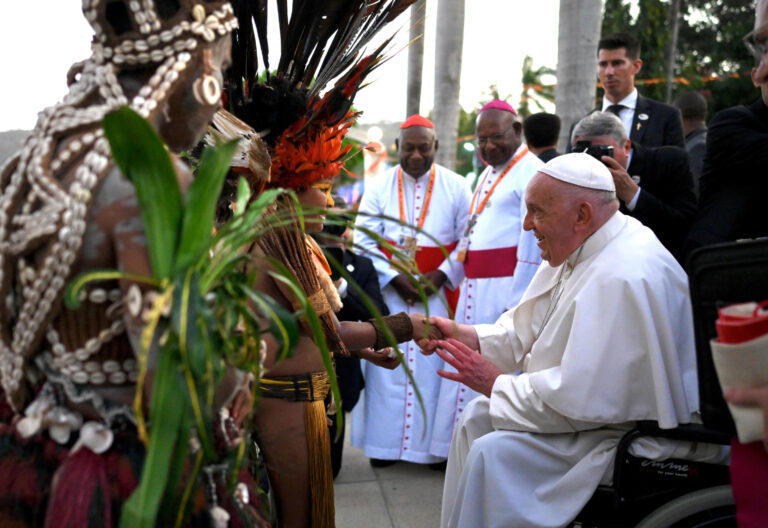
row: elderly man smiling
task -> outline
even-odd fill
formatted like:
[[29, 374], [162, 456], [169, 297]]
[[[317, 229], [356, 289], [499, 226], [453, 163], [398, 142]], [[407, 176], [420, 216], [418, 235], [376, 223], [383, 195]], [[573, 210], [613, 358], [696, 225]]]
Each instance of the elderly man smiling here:
[[544, 260], [518, 306], [502, 315], [495, 324], [466, 326], [433, 316], [432, 321], [450, 339], [428, 342], [424, 352], [434, 350], [458, 371], [438, 373], [484, 394], [466, 407], [452, 439], [443, 499], [442, 526], [564, 526], [574, 518], [600, 483], [609, 481], [613, 458], [620, 436], [638, 420], [656, 420], [664, 429], [690, 422], [698, 406], [693, 330], [686, 274], [648, 228], [619, 212], [611, 174], [602, 163], [580, 152], [555, 158], [538, 171], [527, 187], [525, 229], [534, 231]]

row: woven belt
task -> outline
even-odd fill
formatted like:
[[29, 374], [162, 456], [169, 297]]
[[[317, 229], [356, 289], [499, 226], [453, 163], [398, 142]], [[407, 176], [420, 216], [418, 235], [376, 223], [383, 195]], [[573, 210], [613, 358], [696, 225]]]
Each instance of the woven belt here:
[[283, 399], [291, 401], [303, 401], [307, 402], [324, 400], [330, 389], [330, 380], [326, 371], [291, 376], [265, 377], [260, 379], [259, 384], [259, 388], [260, 392], [263, 397]]

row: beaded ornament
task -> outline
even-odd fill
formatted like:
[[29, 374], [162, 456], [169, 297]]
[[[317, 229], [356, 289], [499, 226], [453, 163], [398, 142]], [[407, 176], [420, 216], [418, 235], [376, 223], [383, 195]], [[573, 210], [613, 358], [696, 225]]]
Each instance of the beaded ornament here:
[[[163, 109], [169, 96], [192, 57], [206, 44], [227, 36], [238, 25], [231, 6], [228, 2], [195, 2], [191, 0], [83, 0], [83, 11], [95, 33], [90, 58], [73, 66], [68, 75], [69, 92], [60, 103], [41, 112], [36, 127], [19, 152], [5, 163], [0, 172], [0, 295], [6, 306], [0, 312], [0, 380], [7, 399], [15, 411], [21, 409], [27, 396], [24, 387], [28, 363], [38, 352], [44, 337], [48, 338], [46, 363], [74, 383], [124, 382], [135, 379], [135, 366], [106, 362], [96, 366], [87, 360], [106, 342], [125, 331], [122, 322], [117, 320], [87, 341], [82, 350], [66, 351], [50, 324], [59, 311], [63, 293], [81, 249], [90, 205], [97, 188], [113, 165], [109, 146], [101, 127], [102, 118], [112, 110], [128, 104], [143, 117], [150, 119]], [[153, 74], [132, 100], [128, 100], [117, 78], [119, 72], [154, 68]], [[115, 293], [95, 289], [91, 294], [93, 302], [113, 301]], [[72, 171], [75, 179], [67, 187], [64, 176]]]

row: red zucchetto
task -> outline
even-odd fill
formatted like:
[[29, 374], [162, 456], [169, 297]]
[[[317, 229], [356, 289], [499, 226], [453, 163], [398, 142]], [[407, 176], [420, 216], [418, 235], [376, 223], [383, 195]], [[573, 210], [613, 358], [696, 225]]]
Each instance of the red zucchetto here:
[[434, 124], [428, 119], [417, 114], [414, 114], [404, 121], [400, 127], [400, 129], [404, 129], [416, 126], [420, 126], [428, 128], [434, 128]]

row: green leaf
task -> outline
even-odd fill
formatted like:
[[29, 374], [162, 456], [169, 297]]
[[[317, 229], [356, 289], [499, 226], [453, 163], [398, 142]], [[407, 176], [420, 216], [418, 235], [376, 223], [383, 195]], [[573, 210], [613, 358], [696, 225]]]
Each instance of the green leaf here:
[[74, 278], [69, 284], [65, 293], [64, 300], [67, 307], [74, 310], [80, 306], [80, 301], [78, 297], [83, 288], [90, 282], [112, 280], [126, 280], [148, 284], [157, 287], [159, 286], [158, 282], [152, 278], [141, 275], [137, 275], [108, 269], [96, 269], [81, 273]]
[[114, 160], [123, 173], [135, 186], [149, 248], [150, 260], [154, 276], [160, 279], [169, 277], [172, 272], [179, 230], [182, 219], [182, 201], [175, 170], [169, 154], [161, 140], [148, 122], [128, 107], [122, 107], [104, 116], [103, 127], [111, 148]]
[[206, 148], [203, 152], [197, 173], [187, 193], [180, 241], [177, 254], [176, 265], [176, 270], [182, 270], [196, 262], [201, 258], [206, 258], [211, 239], [216, 207], [223, 183], [230, 166], [233, 155], [237, 145], [237, 139], [214, 148]]
[[181, 364], [189, 396], [189, 401], [197, 424], [200, 443], [208, 456], [213, 456], [213, 447], [209, 434], [210, 413], [204, 397], [206, 381], [212, 383], [214, 379], [205, 380], [207, 368], [205, 336], [201, 334], [197, 318], [197, 303], [203, 302], [198, 289], [197, 276], [190, 267], [184, 277], [180, 277], [174, 290], [173, 310], [171, 314], [172, 326], [179, 337], [178, 348], [181, 358]]
[[240, 215], [244, 213], [246, 209], [252, 193], [251, 192], [250, 186], [245, 178], [241, 177], [238, 183], [237, 197], [235, 211], [235, 215]]
[[124, 528], [154, 528], [159, 507], [168, 478], [174, 449], [178, 448], [177, 441], [185, 413], [186, 399], [178, 396], [185, 393], [178, 367], [178, 357], [166, 349], [159, 355], [154, 379], [150, 415], [152, 429], [139, 485], [123, 507], [120, 524]]
[[241, 290], [246, 297], [254, 304], [258, 312], [267, 320], [269, 325], [266, 331], [274, 337], [281, 348], [279, 358], [282, 359], [289, 357], [292, 351], [298, 342], [299, 336], [299, 328], [295, 316], [281, 305], [275, 301], [269, 296], [243, 285]]

